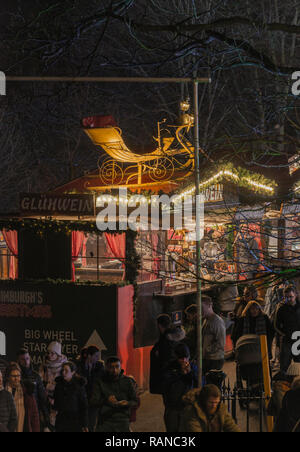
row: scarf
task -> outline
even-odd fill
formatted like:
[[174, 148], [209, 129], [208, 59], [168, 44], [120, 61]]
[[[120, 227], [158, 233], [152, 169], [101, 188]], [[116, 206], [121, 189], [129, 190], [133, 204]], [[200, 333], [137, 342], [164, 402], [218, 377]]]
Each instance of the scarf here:
[[259, 335], [257, 336], [265, 335], [267, 334], [266, 327], [266, 323], [264, 315], [259, 315], [255, 320], [255, 332], [251, 332], [250, 329], [251, 324], [249, 316], [244, 317], [243, 331], [243, 335], [254, 334]]
[[62, 366], [67, 360], [66, 356], [62, 355], [57, 360], [53, 361], [46, 360], [45, 365], [44, 378], [44, 382], [45, 382], [48, 395], [53, 396], [55, 387], [55, 379], [61, 374]]
[[[18, 422], [16, 432], [23, 432], [24, 430], [25, 413], [24, 396], [23, 390], [21, 385], [19, 385], [14, 395], [14, 401], [17, 413], [17, 418]], [[13, 388], [8, 385], [7, 384], [6, 390], [10, 392], [12, 395], [13, 391]]]

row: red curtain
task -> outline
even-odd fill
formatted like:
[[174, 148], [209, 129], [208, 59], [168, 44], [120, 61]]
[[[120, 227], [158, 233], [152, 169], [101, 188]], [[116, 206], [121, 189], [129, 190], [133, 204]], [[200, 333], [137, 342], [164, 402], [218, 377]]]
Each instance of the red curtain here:
[[9, 277], [9, 278], [13, 279], [17, 279], [18, 275], [18, 267], [17, 263], [18, 253], [18, 236], [17, 231], [5, 230], [3, 230], [3, 235], [7, 245], [12, 255], [10, 258]]
[[86, 252], [87, 248], [86, 246], [88, 239], [89, 238], [85, 236], [83, 240], [82, 249], [82, 267], [86, 267], [87, 265]]
[[79, 231], [72, 231], [72, 281], [75, 281], [75, 267], [74, 263], [77, 259], [79, 255], [82, 248], [85, 237], [84, 233]]
[[[115, 234], [105, 233], [105, 236], [108, 247], [108, 256], [112, 257], [116, 259], [119, 259], [122, 263], [123, 268], [125, 269], [126, 247], [126, 235], [125, 233], [119, 234]], [[124, 279], [125, 277], [125, 273], [124, 271], [123, 278]]]

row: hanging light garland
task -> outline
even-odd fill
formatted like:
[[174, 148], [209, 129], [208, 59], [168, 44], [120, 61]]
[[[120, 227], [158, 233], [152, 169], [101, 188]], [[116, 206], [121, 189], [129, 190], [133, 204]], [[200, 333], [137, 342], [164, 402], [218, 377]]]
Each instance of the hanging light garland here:
[[[0, 219], [0, 230], [4, 229], [8, 230], [23, 231], [30, 231], [39, 235], [42, 236], [46, 233], [56, 233], [71, 234], [72, 231], [80, 231], [86, 233], [91, 233], [99, 235], [104, 233], [97, 228], [96, 222], [92, 221], [82, 221], [78, 220], [74, 221], [68, 221], [52, 219], [34, 219], [25, 218], [21, 219]], [[116, 233], [121, 233], [122, 231], [117, 230]]]
[[[251, 173], [243, 169], [239, 168], [237, 170], [233, 169], [223, 169], [199, 185], [201, 191], [214, 184], [219, 183], [222, 178], [231, 179], [235, 183], [241, 186], [260, 192], [266, 192], [274, 195], [275, 188], [277, 185], [274, 181], [268, 180], [262, 176], [254, 173]], [[179, 194], [175, 201], [179, 202], [185, 197], [191, 195], [195, 192], [195, 186], [190, 186]]]

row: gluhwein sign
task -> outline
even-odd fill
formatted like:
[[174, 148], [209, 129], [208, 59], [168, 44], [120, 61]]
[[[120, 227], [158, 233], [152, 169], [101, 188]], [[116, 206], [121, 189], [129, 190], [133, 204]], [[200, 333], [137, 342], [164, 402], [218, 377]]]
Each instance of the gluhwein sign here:
[[95, 199], [94, 195], [86, 194], [64, 194], [64, 195], [33, 193], [20, 193], [20, 210], [22, 214], [33, 215], [58, 215], [83, 216], [95, 215]]

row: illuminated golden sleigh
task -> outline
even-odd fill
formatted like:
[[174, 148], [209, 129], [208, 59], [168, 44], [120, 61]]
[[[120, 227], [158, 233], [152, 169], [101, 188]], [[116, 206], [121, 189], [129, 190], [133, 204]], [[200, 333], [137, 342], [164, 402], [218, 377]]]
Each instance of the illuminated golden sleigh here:
[[[146, 175], [147, 186], [170, 180], [175, 177], [178, 180], [183, 179], [192, 174], [194, 166], [194, 149], [184, 134], [190, 129], [191, 125], [187, 124], [182, 126], [174, 127], [175, 131], [175, 137], [160, 138], [160, 123], [158, 128], [158, 138], [154, 138], [158, 143], [158, 147], [153, 152], [142, 155], [131, 152], [125, 143], [122, 137], [122, 132], [119, 128], [114, 126], [98, 127], [84, 127], [85, 132], [96, 146], [101, 146], [107, 155], [100, 158], [98, 163], [99, 169], [99, 176], [104, 187], [127, 186], [136, 185], [141, 187], [143, 179]], [[133, 184], [132, 178], [138, 183]], [[129, 166], [130, 163], [135, 164]]]

